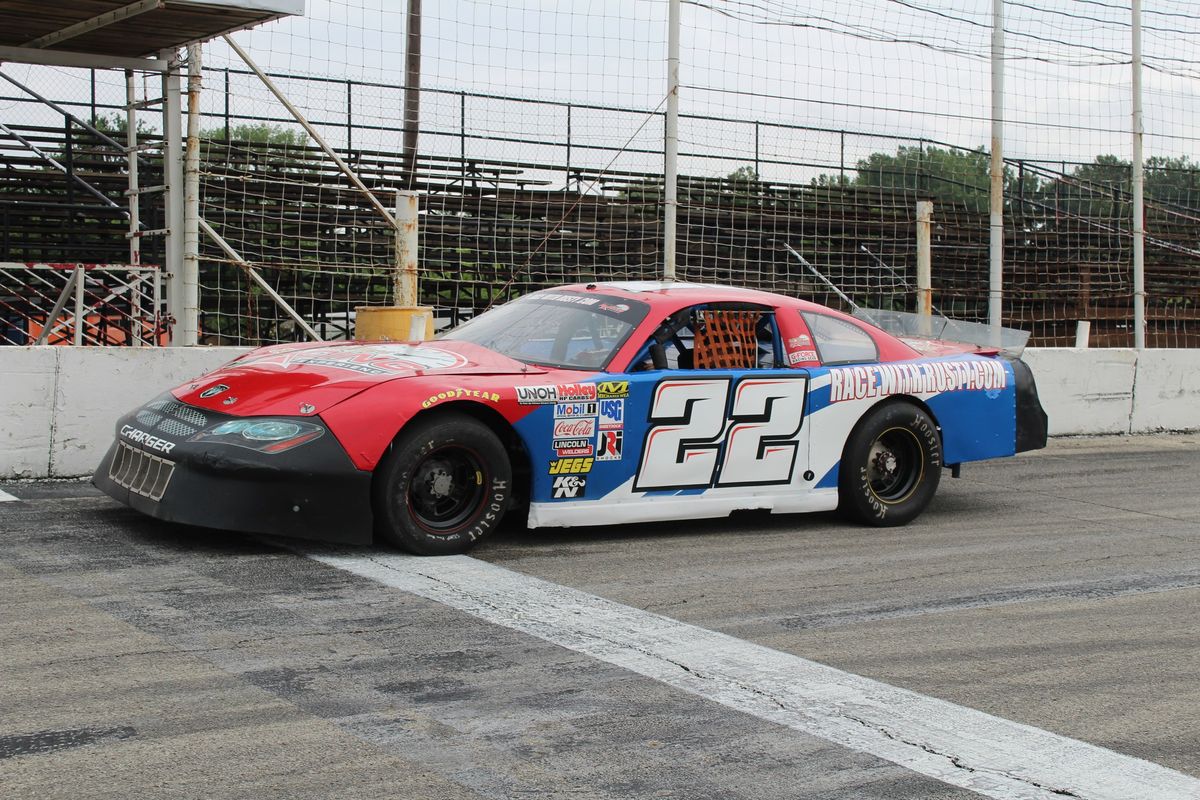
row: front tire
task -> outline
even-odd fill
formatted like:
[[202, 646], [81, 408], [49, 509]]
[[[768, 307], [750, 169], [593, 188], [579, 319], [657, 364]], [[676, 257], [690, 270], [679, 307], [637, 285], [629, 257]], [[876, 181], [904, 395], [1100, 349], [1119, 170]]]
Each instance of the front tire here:
[[919, 515], [933, 498], [939, 483], [942, 463], [941, 439], [935, 423], [924, 410], [909, 402], [897, 401], [874, 407], [862, 418], [849, 437], [845, 446], [839, 472], [839, 511], [849, 519], [868, 525], [880, 527], [905, 525]]
[[489, 427], [472, 417], [457, 413], [445, 413], [426, 420], [420, 420], [403, 431], [377, 469], [374, 481], [374, 496], [378, 533], [389, 543], [419, 555], [444, 555], [464, 553], [496, 529], [509, 505], [512, 479], [510, 459], [502, 442]]

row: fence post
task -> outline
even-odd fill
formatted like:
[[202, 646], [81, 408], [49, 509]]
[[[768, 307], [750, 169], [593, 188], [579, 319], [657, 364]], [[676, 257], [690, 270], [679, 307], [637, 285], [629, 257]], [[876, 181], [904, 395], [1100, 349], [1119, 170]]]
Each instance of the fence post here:
[[[183, 146], [180, 59], [177, 50], [162, 51], [161, 57], [169, 62], [168, 70], [163, 75], [163, 103], [162, 107], [164, 140], [162, 150], [164, 183], [167, 187], [165, 198], [164, 228], [168, 231], [166, 238], [166, 271], [169, 277], [167, 288], [167, 311], [177, 324], [183, 325], [185, 313], [183, 262], [184, 206]], [[173, 331], [170, 344], [177, 347], [183, 344], [183, 337]]]
[[200, 96], [202, 84], [202, 61], [201, 46], [197, 44], [188, 46], [188, 106], [183, 188], [184, 200], [183, 251], [180, 281], [181, 285], [178, 336], [180, 346], [191, 346], [198, 343], [199, 289], [199, 222], [200, 166], [199, 143], [200, 121]]
[[680, 14], [680, 0], [669, 0], [667, 76], [667, 106], [665, 122], [664, 149], [664, 250], [663, 279], [673, 282], [676, 274], [676, 257], [677, 199], [679, 84]]
[[1144, 226], [1144, 189], [1142, 79], [1141, 16], [1141, 0], [1132, 0], [1132, 120], [1133, 144], [1131, 186], [1132, 194], [1133, 267], [1134, 345], [1137, 350], [1145, 349]]
[[419, 298], [418, 252], [419, 242], [418, 196], [415, 191], [397, 190], [395, 241], [396, 259], [393, 296], [395, 305], [387, 307], [356, 307], [355, 340], [415, 341], [431, 339], [434, 333], [433, 308], [418, 306]]
[[78, 346], [83, 345], [84, 319], [84, 313], [85, 267], [81, 264], [76, 268], [74, 277], [75, 281], [75, 291], [74, 332], [73, 345]]
[[920, 334], [929, 335], [931, 331], [932, 299], [931, 272], [931, 221], [934, 203], [930, 200], [919, 200], [916, 205], [917, 229], [916, 233], [917, 253], [917, 269], [916, 273], [917, 291], [917, 312], [920, 318]]
[[991, 344], [999, 346], [1001, 338], [1003, 286], [1003, 240], [1004, 232], [1003, 209], [1003, 110], [1004, 42], [1003, 0], [993, 0], [993, 24], [991, 50], [992, 79], [991, 84], [992, 103], [989, 235], [989, 321]]

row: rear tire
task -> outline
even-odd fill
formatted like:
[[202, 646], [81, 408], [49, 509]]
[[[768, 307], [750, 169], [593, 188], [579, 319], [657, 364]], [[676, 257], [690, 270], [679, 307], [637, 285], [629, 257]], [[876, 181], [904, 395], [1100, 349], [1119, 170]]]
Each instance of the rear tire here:
[[839, 471], [839, 512], [855, 522], [880, 527], [905, 525], [919, 515], [933, 498], [939, 482], [942, 464], [941, 438], [935, 423], [926, 411], [909, 402], [899, 401], [876, 406], [863, 417], [852, 432], [845, 445]]
[[508, 508], [512, 483], [511, 464], [503, 443], [489, 427], [472, 417], [457, 413], [443, 413], [409, 426], [400, 435], [375, 471], [374, 497], [378, 534], [391, 544], [419, 555], [444, 555], [464, 553], [496, 529]]

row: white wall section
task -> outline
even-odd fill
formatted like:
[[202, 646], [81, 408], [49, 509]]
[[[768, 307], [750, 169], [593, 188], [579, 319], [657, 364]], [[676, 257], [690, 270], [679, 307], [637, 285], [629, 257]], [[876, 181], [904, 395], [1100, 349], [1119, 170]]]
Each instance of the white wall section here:
[[[247, 348], [78, 348], [48, 346], [0, 348], [0, 479], [80, 476], [90, 474], [111, 442], [117, 417], [173, 386], [211, 370], [242, 353]], [[1027, 350], [1024, 357], [1033, 371], [1053, 435], [1144, 433], [1167, 430], [1200, 430], [1200, 350], [1153, 350], [1042, 348]]]
[[114, 437], [114, 422], [123, 414], [177, 384], [211, 370], [244, 352], [247, 348], [82, 348], [46, 346], [38, 347], [0, 347], [0, 406], [5, 410], [0, 419], [0, 478], [74, 477], [91, 474]]

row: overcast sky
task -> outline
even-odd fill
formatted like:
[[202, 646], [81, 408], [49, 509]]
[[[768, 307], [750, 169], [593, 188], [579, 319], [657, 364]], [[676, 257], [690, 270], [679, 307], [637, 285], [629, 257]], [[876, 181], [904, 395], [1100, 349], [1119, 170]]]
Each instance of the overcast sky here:
[[[692, 158], [693, 170], [721, 173], [754, 159], [756, 131], [761, 161], [828, 165], [854, 161], [875, 150], [895, 150], [898, 135], [979, 148], [989, 142], [991, 0], [696, 0], [682, 5], [682, 113], [729, 118], [743, 123], [682, 122], [682, 150], [723, 158]], [[647, 119], [647, 111], [663, 110], [668, 0], [425, 0], [423, 85], [429, 88], [631, 108], [639, 114], [572, 110], [572, 144], [660, 150], [661, 122]], [[1100, 152], [1130, 156], [1130, 23], [1126, 0], [1022, 0], [1006, 3], [1006, 156], [1087, 161]], [[235, 36], [270, 71], [396, 84], [403, 82], [404, 0], [308, 0], [308, 13]], [[1200, 24], [1186, 0], [1148, 0], [1144, 4], [1147, 155], [1193, 155], [1200, 127]], [[566, 109], [471, 98], [465, 122], [480, 157], [562, 158], [562, 149], [489, 141], [482, 137], [564, 140]], [[360, 135], [356, 145], [396, 148], [399, 92], [364, 88], [353, 97], [354, 120], [388, 129]], [[339, 86], [288, 83], [288, 94], [314, 118], [331, 123], [345, 120], [346, 92]], [[79, 72], [7, 66], [18, 78], [25, 74], [58, 96], [87, 93]], [[460, 99], [449, 94], [425, 96], [424, 123], [450, 133], [460, 129]], [[235, 79], [234, 114], [283, 113], [254, 81]], [[205, 49], [209, 66], [240, 66], [225, 46], [216, 42]], [[619, 159], [619, 167], [653, 169], [662, 159], [648, 153]], [[431, 149], [457, 153], [457, 139], [446, 136], [429, 139]], [[209, 86], [204, 107], [216, 112], [224, 103], [219, 86]], [[795, 169], [765, 163], [766, 177], [795, 177]], [[121, 84], [119, 73], [102, 76], [110, 98]], [[602, 163], [609, 151], [582, 152], [575, 157]], [[851, 135], [803, 131], [788, 126], [828, 128]], [[331, 138], [344, 144], [343, 135], [331, 124]]]

